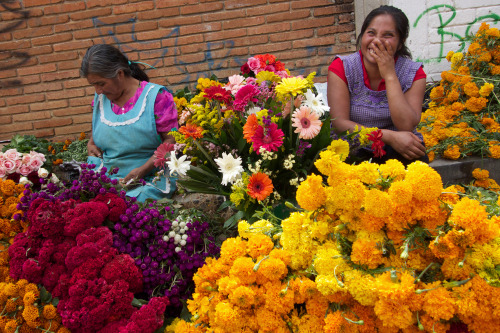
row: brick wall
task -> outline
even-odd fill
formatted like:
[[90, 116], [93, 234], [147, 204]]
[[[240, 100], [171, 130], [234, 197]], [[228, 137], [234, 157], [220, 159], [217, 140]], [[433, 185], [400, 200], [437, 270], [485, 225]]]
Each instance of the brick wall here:
[[193, 87], [197, 79], [215, 74], [222, 79], [237, 72], [247, 58], [256, 54], [271, 53], [277, 56], [294, 75], [317, 72], [317, 83], [326, 81], [327, 68], [333, 56], [354, 51], [354, 0], [220, 0], [163, 0], [159, 1], [131, 0], [98, 0], [76, 1], [50, 0], [0, 0], [0, 140], [8, 140], [15, 134], [30, 134], [56, 140], [77, 137], [81, 131], [89, 133], [91, 126], [91, 103], [94, 92], [85, 79], [79, 78], [79, 66], [86, 49], [95, 43], [109, 43], [118, 46], [133, 60], [145, 62], [157, 68], [146, 71], [153, 82], [168, 86], [173, 91], [189, 86]]

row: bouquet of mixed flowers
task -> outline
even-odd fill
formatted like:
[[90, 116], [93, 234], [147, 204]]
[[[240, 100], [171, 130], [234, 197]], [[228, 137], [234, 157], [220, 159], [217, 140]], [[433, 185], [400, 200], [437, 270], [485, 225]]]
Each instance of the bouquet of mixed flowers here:
[[419, 129], [423, 136], [431, 161], [435, 155], [454, 160], [471, 155], [500, 158], [500, 127], [499, 123], [500, 67], [500, 33], [498, 28], [490, 28], [488, 24], [483, 23], [474, 37], [473, 37], [466, 53], [450, 51], [446, 57], [451, 63], [451, 69], [441, 73], [442, 80], [439, 85], [433, 88], [430, 94], [431, 102], [427, 111], [423, 113]]
[[[176, 98], [180, 112], [179, 129], [171, 132], [177, 143], [176, 149], [170, 152], [168, 164], [171, 173], [178, 171], [180, 178], [176, 183], [190, 191], [226, 195], [239, 211], [233, 220], [243, 217], [251, 219], [254, 212], [261, 207], [272, 207], [285, 200], [293, 200], [298, 185], [314, 168], [314, 163], [320, 151], [327, 149], [332, 142], [329, 109], [320, 93], [316, 92], [313, 81], [315, 72], [306, 77], [292, 76], [282, 63], [272, 55], [267, 54], [251, 57], [241, 68], [241, 73], [229, 77], [225, 83], [214, 78], [198, 79], [198, 93], [188, 101], [184, 98]], [[330, 149], [341, 149], [344, 145], [333, 144]], [[364, 129], [364, 139], [371, 132]], [[179, 150], [183, 156], [177, 159]]]

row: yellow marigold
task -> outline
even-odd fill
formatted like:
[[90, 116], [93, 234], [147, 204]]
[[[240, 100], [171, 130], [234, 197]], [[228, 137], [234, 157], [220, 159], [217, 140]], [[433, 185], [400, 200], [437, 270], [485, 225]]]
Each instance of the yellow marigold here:
[[348, 142], [344, 140], [339, 139], [337, 140], [333, 140], [329, 146], [326, 148], [329, 150], [340, 156], [340, 160], [343, 161], [348, 157], [349, 153], [349, 144]]
[[480, 111], [486, 107], [488, 100], [483, 97], [470, 97], [465, 103], [465, 108], [472, 112], [476, 113]]
[[490, 62], [492, 59], [492, 55], [489, 51], [485, 50], [486, 51], [481, 52], [477, 58], [477, 62]]
[[460, 112], [464, 110], [465, 109], [465, 105], [459, 102], [454, 102], [451, 106], [452, 110], [455, 111]]
[[488, 145], [489, 156], [496, 159], [500, 158], [500, 146], [499, 142], [494, 141], [490, 141]]
[[294, 212], [286, 219], [282, 221], [282, 226], [283, 232], [280, 241], [283, 248], [285, 250], [291, 255], [291, 261], [289, 265], [292, 269], [304, 269], [310, 265], [314, 252], [313, 250], [314, 246], [312, 238], [309, 231], [309, 227], [312, 222], [310, 219], [308, 214]]
[[239, 331], [244, 322], [242, 317], [239, 309], [234, 307], [231, 303], [227, 302], [219, 302], [215, 307], [215, 312], [213, 316], [213, 326], [218, 327], [227, 331]]
[[353, 212], [359, 210], [364, 202], [365, 190], [365, 186], [358, 180], [348, 180], [336, 186], [328, 187], [326, 190], [327, 194], [326, 209], [329, 213], [334, 214], [344, 211]]
[[59, 328], [56, 333], [71, 333], [71, 331], [67, 328], [63, 326]]
[[325, 275], [320, 274], [316, 276], [315, 280], [318, 291], [324, 296], [334, 295], [337, 293], [342, 293], [346, 294], [348, 292], [343, 285], [339, 278], [334, 276], [333, 274], [329, 274]]
[[279, 281], [285, 277], [288, 272], [288, 270], [284, 262], [279, 259], [275, 258], [263, 258], [258, 266], [257, 271], [257, 278], [262, 284], [268, 281]]
[[479, 97], [479, 89], [475, 83], [473, 82], [469, 82], [465, 84], [463, 88], [466, 95], [470, 97]]
[[374, 306], [378, 298], [378, 295], [375, 282], [375, 278], [369, 274], [365, 274], [359, 270], [355, 269], [353, 270], [349, 270], [344, 273], [344, 281], [345, 285], [354, 299], [362, 305], [367, 306]]
[[458, 100], [460, 96], [459, 92], [457, 90], [453, 89], [449, 91], [447, 95], [447, 98], [450, 102], [454, 102]]
[[480, 88], [479, 93], [482, 97], [486, 97], [490, 95], [490, 94], [493, 90], [494, 89], [494, 85], [490, 83], [486, 83]]
[[475, 179], [480, 180], [484, 180], [489, 178], [489, 171], [485, 169], [484, 169], [477, 168], [473, 170], [472, 175]]
[[380, 174], [378, 170], [379, 166], [378, 164], [369, 162], [370, 161], [364, 161], [359, 164], [354, 166], [353, 168], [359, 180], [365, 184], [370, 185], [376, 184], [380, 177]]
[[48, 304], [43, 307], [43, 309], [42, 314], [45, 319], [55, 319], [57, 315], [57, 310], [55, 306], [51, 304]]
[[433, 100], [439, 99], [444, 97], [444, 88], [441, 86], [437, 86], [433, 88], [432, 88], [429, 97]]
[[455, 69], [459, 67], [462, 63], [463, 58], [463, 54], [462, 52], [458, 52], [453, 54], [450, 60], [452, 69]]
[[339, 274], [345, 271], [350, 269], [348, 263], [344, 260], [342, 255], [337, 248], [337, 244], [331, 241], [326, 241], [322, 246], [318, 247], [314, 260], [314, 266], [317, 273], [326, 275], [331, 274], [335, 271]]
[[437, 172], [427, 164], [419, 161], [417, 161], [410, 164], [407, 168], [407, 174], [405, 180], [407, 182], [411, 185], [414, 198], [424, 201], [428, 201], [437, 199], [441, 193], [443, 187], [441, 177]]
[[14, 297], [18, 296], [19, 292], [19, 290], [18, 286], [14, 283], [7, 283], [4, 289], [3, 288], [3, 293], [10, 297]]
[[449, 258], [455, 258], [463, 256], [463, 250], [454, 244], [447, 238], [437, 238], [437, 239], [429, 243], [429, 248], [435, 256], [442, 259]]
[[465, 230], [469, 230], [473, 232], [477, 244], [485, 243], [499, 236], [498, 233], [498, 226], [493, 222], [488, 219], [488, 214], [485, 207], [481, 205], [478, 201], [465, 197], [464, 197], [455, 205], [448, 221], [451, 225], [459, 227]]
[[[409, 326], [413, 324], [413, 314], [408, 305], [400, 303], [391, 299], [381, 299], [375, 304], [374, 311], [378, 318], [382, 321], [384, 328], [391, 329], [397, 328], [402, 329], [408, 328]], [[397, 329], [396, 332], [400, 332]]]
[[251, 288], [244, 286], [240, 286], [232, 290], [228, 297], [228, 298], [232, 304], [241, 308], [250, 308], [253, 304], [254, 306], [255, 297], [255, 293]]
[[447, 147], [443, 153], [443, 157], [448, 159], [457, 160], [460, 156], [460, 149], [458, 145], [451, 145]]
[[378, 168], [383, 178], [390, 178], [394, 180], [401, 180], [405, 178], [406, 172], [405, 166], [398, 160], [394, 159], [390, 159], [383, 164], [380, 164]]
[[255, 318], [257, 322], [259, 328], [260, 329], [256, 331], [269, 332], [282, 332], [281, 330], [287, 327], [286, 324], [281, 315], [267, 308], [262, 306], [263, 307], [258, 307], [255, 311]]
[[370, 189], [365, 191], [365, 195], [364, 206], [366, 212], [376, 217], [386, 217], [392, 214], [392, 204], [391, 199], [388, 193], [381, 191], [377, 189]]
[[412, 198], [413, 194], [412, 188], [410, 183], [409, 182], [401, 181], [396, 181], [391, 184], [391, 186], [388, 190], [388, 194], [390, 199], [394, 202], [397, 202], [399, 206], [400, 205], [404, 205], [410, 202]]
[[322, 182], [322, 177], [313, 173], [307, 177], [305, 181], [300, 184], [297, 190], [296, 196], [297, 202], [302, 208], [309, 211], [313, 211], [322, 207], [325, 203], [327, 197], [326, 192]]
[[265, 307], [279, 314], [284, 315], [289, 313], [293, 309], [294, 305], [294, 293], [293, 289], [288, 287], [287, 283], [282, 283], [278, 281], [273, 281], [265, 284], [265, 295], [264, 293], [265, 301]]
[[32, 292], [30, 291], [31, 292], [26, 292], [24, 296], [23, 300], [26, 305], [31, 305], [37, 300], [37, 296]]
[[450, 50], [450, 52], [449, 50], [446, 56], [446, 60], [449, 62], [451, 61], [451, 57], [454, 55], [454, 51]]
[[490, 64], [490, 71], [491, 75], [500, 75], [500, 65]]
[[451, 185], [443, 190], [443, 192], [440, 197], [439, 199], [444, 202], [453, 205], [458, 202], [460, 198], [459, 193], [463, 193], [463, 188], [460, 187], [455, 185]]
[[362, 265], [366, 265], [370, 269], [374, 269], [378, 267], [383, 261], [382, 252], [375, 241], [359, 238], [353, 242], [352, 246], [351, 259], [354, 263]]
[[337, 169], [339, 169], [341, 163], [340, 156], [329, 150], [320, 152], [320, 158], [314, 162], [315, 165], [318, 169], [323, 175], [328, 176], [333, 175]]
[[18, 329], [19, 324], [17, 320], [16, 319], [12, 319], [6, 322], [4, 329], [6, 333], [13, 333], [18, 332], [17, 327]]
[[267, 255], [271, 251], [274, 246], [273, 242], [268, 235], [260, 234], [254, 234], [249, 237], [247, 244], [247, 253], [254, 259], [260, 256]]
[[500, 36], [500, 32], [498, 28], [489, 28], [485, 33], [487, 36], [495, 38], [499, 38]]
[[480, 52], [481, 48], [481, 47], [478, 43], [474, 42], [470, 44], [468, 48], [468, 53], [472, 54], [476, 54], [476, 55]]
[[221, 246], [221, 259], [227, 262], [233, 262], [237, 258], [245, 255], [247, 250], [246, 245], [247, 243], [239, 237], [229, 238], [224, 241]]
[[31, 327], [34, 328], [38, 327], [40, 325], [41, 321], [39, 317], [39, 311], [37, 307], [30, 305], [25, 305], [22, 315], [27, 324]]
[[229, 272], [230, 276], [238, 278], [241, 283], [245, 285], [249, 285], [255, 282], [257, 275], [254, 270], [255, 262], [249, 257], [238, 257], [234, 262]]
[[0, 191], [6, 196], [10, 196], [14, 195], [15, 186], [16, 186], [15, 182], [13, 180], [9, 179], [5, 180], [0, 180]]

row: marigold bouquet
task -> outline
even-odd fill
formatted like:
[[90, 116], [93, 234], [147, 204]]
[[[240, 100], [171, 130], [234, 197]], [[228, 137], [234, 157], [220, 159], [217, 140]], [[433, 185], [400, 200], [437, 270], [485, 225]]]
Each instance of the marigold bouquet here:
[[[267, 220], [250, 225], [242, 221], [238, 226], [240, 237], [227, 240], [222, 246], [220, 259], [207, 260], [207, 264], [198, 271], [197, 291], [189, 305], [193, 317], [191, 322], [178, 321], [174, 332], [200, 332], [221, 329], [267, 332], [295, 331], [316, 332], [389, 332], [408, 331], [447, 332], [452, 326], [476, 332], [500, 331], [500, 272], [500, 228], [498, 196], [471, 195], [462, 187], [455, 185], [444, 189], [439, 174], [425, 163], [415, 162], [406, 167], [398, 160], [390, 160], [384, 164], [365, 162], [355, 165], [344, 163], [338, 154], [325, 150], [315, 164], [321, 175], [312, 174], [298, 187], [296, 199], [301, 208], [281, 222], [281, 228]], [[483, 170], [474, 170], [474, 177], [495, 187]]]
[[[177, 99], [180, 112], [180, 128], [172, 133], [183, 155], [178, 161], [176, 152], [172, 152], [168, 165], [171, 173], [179, 172], [178, 184], [190, 191], [226, 195], [238, 211], [233, 221], [243, 217], [254, 221], [253, 213], [262, 206], [272, 207], [285, 200], [293, 200], [298, 184], [315, 168], [314, 164], [319, 152], [327, 148], [332, 143], [329, 110], [321, 94], [316, 92], [313, 81], [315, 72], [306, 77], [292, 76], [282, 63], [271, 54], [253, 56], [242, 66], [241, 73], [230, 76], [225, 83], [214, 78], [198, 79], [198, 93], [189, 102], [184, 98]], [[373, 131], [363, 130], [364, 143], [368, 144], [367, 136]], [[342, 149], [343, 145], [335, 145], [331, 149]]]
[[422, 120], [419, 126], [419, 131], [423, 134], [425, 143], [431, 160], [436, 156], [454, 160], [471, 155], [500, 158], [500, 127], [499, 123], [500, 99], [500, 31], [496, 28], [490, 28], [487, 23], [483, 23], [474, 37], [473, 37], [466, 53], [450, 51], [446, 57], [451, 63], [451, 69], [441, 73], [442, 80], [439, 85], [433, 88], [430, 94], [431, 102], [427, 111], [422, 114]]

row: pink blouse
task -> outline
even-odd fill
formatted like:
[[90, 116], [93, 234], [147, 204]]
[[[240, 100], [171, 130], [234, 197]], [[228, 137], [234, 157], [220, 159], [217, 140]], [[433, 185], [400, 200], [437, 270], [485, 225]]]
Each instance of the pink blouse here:
[[[157, 95], [155, 103], [154, 110], [157, 131], [158, 133], [165, 132], [169, 132], [173, 128], [177, 128], [178, 126], [176, 105], [171, 94], [165, 90], [161, 90]], [[123, 107], [121, 107], [111, 102], [112, 110], [117, 115], [126, 113], [132, 109], [139, 98], [145, 87], [148, 83], [147, 81], [141, 81], [140, 86], [135, 93]]]

